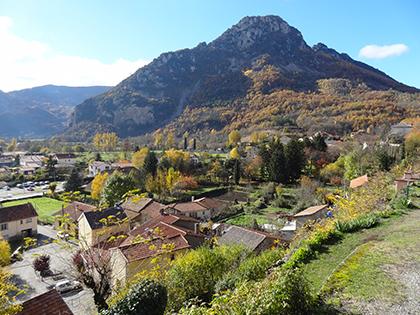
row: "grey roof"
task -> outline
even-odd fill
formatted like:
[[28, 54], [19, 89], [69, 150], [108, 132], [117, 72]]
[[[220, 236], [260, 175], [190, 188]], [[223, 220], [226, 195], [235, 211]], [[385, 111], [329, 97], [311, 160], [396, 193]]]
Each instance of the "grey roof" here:
[[243, 245], [253, 251], [262, 243], [267, 236], [261, 232], [255, 231], [232, 225], [226, 228], [221, 236], [218, 241], [220, 245], [235, 245], [233, 244]]
[[101, 228], [105, 225], [101, 220], [109, 218], [114, 218], [116, 222], [115, 224], [121, 223], [121, 221], [126, 219], [127, 217], [125, 213], [122, 208], [118, 207], [112, 207], [103, 210], [84, 212], [83, 214], [86, 218], [89, 224], [92, 229], [97, 229]]

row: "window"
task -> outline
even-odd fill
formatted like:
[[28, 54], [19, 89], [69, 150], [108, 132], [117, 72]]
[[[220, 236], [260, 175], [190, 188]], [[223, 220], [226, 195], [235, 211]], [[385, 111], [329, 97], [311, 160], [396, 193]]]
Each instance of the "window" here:
[[27, 218], [26, 221], [26, 223], [31, 223], [32, 222], [32, 218]]
[[23, 220], [20, 220], [20, 224], [23, 224]]
[[8, 224], [6, 223], [4, 223], [0, 225], [0, 229], [1, 231], [9, 229], [8, 228]]

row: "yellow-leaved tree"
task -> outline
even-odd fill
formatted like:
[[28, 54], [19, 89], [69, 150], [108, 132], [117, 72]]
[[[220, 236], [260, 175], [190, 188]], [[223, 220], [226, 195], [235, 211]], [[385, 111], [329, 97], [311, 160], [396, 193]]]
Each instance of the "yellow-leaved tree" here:
[[10, 264], [10, 260], [11, 250], [9, 243], [0, 236], [0, 266], [6, 266]]
[[91, 195], [92, 199], [96, 200], [100, 200], [103, 189], [108, 178], [108, 173], [104, 172], [105, 173], [100, 173], [96, 175], [92, 182], [91, 189]]
[[0, 315], [13, 315], [17, 313], [22, 310], [22, 306], [19, 304], [17, 304], [16, 297], [17, 293], [19, 290], [14, 284], [11, 280], [11, 275], [4, 268], [0, 268]]
[[149, 153], [150, 150], [146, 147], [143, 147], [143, 148], [136, 152], [132, 155], [132, 165], [138, 169], [142, 168], [144, 166], [144, 162], [146, 157]]
[[228, 145], [231, 146], [236, 146], [241, 140], [241, 135], [238, 130], [233, 130], [233, 131], [229, 133], [228, 138]]
[[234, 148], [230, 151], [229, 156], [232, 159], [240, 159], [240, 155], [237, 147]]

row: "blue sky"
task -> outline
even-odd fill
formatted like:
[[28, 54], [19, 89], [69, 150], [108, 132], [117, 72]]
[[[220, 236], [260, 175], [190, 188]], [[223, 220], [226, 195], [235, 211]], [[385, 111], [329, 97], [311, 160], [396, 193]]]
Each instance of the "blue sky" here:
[[[196, 46], [199, 42], [212, 40], [246, 15], [279, 15], [291, 25], [299, 29], [307, 43], [311, 45], [322, 42], [340, 52], [344, 52], [385, 72], [401, 82], [420, 88], [420, 1], [412, 0], [363, 0], [343, 1], [311, 0], [229, 0], [175, 0], [132, 1], [88, 0], [48, 0], [31, 1], [27, 0], [0, 0], [0, 69], [0, 90], [6, 91], [48, 83], [72, 85], [115, 84], [122, 79], [163, 52]], [[378, 45], [363, 49], [365, 58], [359, 54], [361, 49], [368, 45]]]

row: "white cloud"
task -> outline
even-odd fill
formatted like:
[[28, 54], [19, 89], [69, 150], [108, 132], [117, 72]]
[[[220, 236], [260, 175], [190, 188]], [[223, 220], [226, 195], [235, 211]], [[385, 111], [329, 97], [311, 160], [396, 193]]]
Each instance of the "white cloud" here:
[[88, 58], [63, 54], [56, 51], [51, 47], [44, 43], [25, 39], [16, 35], [12, 31], [13, 22], [11, 18], [6, 16], [0, 16], [0, 90], [4, 91], [8, 91], [48, 84], [75, 86], [106, 85], [115, 85], [127, 77], [141, 67], [149, 62], [145, 60], [130, 61], [125, 59], [119, 59], [112, 63], [107, 64], [95, 59]]
[[404, 44], [394, 44], [390, 45], [385, 45], [381, 46], [377, 45], [367, 45], [360, 49], [359, 54], [359, 56], [364, 58], [371, 59], [381, 59], [393, 56], [398, 56], [408, 51], [408, 46]]

